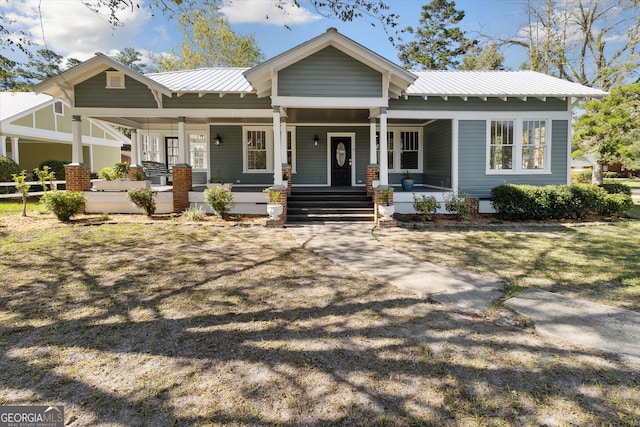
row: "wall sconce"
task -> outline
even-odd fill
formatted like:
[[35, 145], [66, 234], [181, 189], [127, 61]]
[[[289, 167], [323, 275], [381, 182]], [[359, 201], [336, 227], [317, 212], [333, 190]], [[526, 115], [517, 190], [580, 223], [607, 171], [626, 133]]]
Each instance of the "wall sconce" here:
[[222, 145], [222, 139], [219, 134], [217, 134], [214, 140], [214, 145], [218, 146]]
[[319, 144], [319, 139], [317, 135], [315, 135], [313, 139], [313, 144], [314, 148], [318, 148]]

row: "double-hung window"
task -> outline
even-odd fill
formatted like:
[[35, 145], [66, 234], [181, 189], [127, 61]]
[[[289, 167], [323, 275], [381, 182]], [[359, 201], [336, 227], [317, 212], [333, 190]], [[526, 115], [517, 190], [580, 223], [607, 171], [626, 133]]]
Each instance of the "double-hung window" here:
[[287, 142], [286, 159], [286, 163], [292, 167], [292, 173], [296, 173], [296, 136], [295, 127], [290, 127], [292, 128], [287, 128]]
[[142, 160], [149, 161], [160, 162], [161, 157], [160, 146], [160, 140], [159, 135], [153, 134], [142, 134]]
[[244, 172], [268, 173], [273, 171], [273, 132], [271, 127], [263, 127], [245, 126], [243, 129], [243, 149], [244, 157], [243, 162]]
[[543, 119], [506, 119], [504, 120], [489, 120], [487, 140], [488, 144], [487, 173], [492, 174], [515, 174], [550, 173], [550, 131], [548, 121]]
[[[398, 173], [408, 170], [414, 172], [422, 172], [422, 131], [417, 129], [403, 128], [390, 128], [387, 133], [387, 149], [388, 171]], [[380, 148], [378, 141], [377, 146], [377, 161], [380, 165]], [[376, 140], [379, 141], [380, 132], [376, 132]]]
[[420, 137], [420, 133], [417, 131], [400, 131], [400, 138], [401, 148], [400, 157], [400, 170], [413, 170], [415, 171], [419, 169]]
[[206, 134], [202, 131], [201, 133], [189, 134], [190, 159], [190, 163], [193, 169], [201, 169], [206, 170], [208, 162], [207, 161], [208, 147]]

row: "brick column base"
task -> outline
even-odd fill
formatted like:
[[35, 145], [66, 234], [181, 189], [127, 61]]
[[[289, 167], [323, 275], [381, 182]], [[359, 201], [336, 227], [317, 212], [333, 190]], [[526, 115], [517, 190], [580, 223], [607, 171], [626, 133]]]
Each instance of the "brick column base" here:
[[189, 192], [192, 188], [192, 166], [185, 164], [178, 164], [173, 167], [173, 213], [181, 213], [189, 207]]
[[283, 165], [282, 170], [283, 177], [287, 176], [286, 177], [287, 181], [288, 181], [287, 192], [288, 195], [291, 195], [292, 181], [292, 169], [290, 165]]
[[379, 179], [379, 165], [368, 165], [365, 172], [366, 182], [366, 190], [368, 195], [373, 195], [374, 193], [372, 182]]
[[138, 173], [141, 174], [142, 179], [144, 180], [145, 178], [143, 167], [139, 166], [131, 166], [129, 170], [127, 177], [131, 180], [137, 180], [137, 176], [136, 176]]
[[90, 172], [89, 168], [83, 165], [78, 165], [67, 164], [65, 167], [65, 171], [66, 191], [89, 191], [91, 188], [91, 183]]
[[283, 227], [286, 222], [287, 218], [287, 197], [288, 195], [287, 190], [282, 187], [275, 187], [270, 189], [272, 190], [279, 191], [279, 195], [277, 203], [283, 205], [283, 211], [281, 215], [279, 220], [275, 221], [276, 220], [271, 220], [267, 218], [264, 222], [264, 226], [269, 227]]
[[[397, 225], [396, 220], [382, 220], [382, 215], [379, 213], [378, 206], [382, 204], [386, 204], [383, 199], [383, 195], [384, 191], [380, 189], [374, 189], [374, 205], [376, 221], [377, 226], [381, 228], [385, 228], [396, 227]], [[393, 206], [393, 191], [389, 198], [389, 204]]]

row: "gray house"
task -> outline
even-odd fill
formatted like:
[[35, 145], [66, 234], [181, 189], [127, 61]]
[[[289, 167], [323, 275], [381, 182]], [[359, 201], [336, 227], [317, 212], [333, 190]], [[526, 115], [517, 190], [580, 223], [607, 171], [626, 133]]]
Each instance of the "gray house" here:
[[[193, 189], [218, 175], [234, 185], [234, 191], [286, 185], [285, 178], [294, 192], [322, 186], [325, 192], [347, 188], [370, 188], [373, 177], [382, 185], [398, 186], [405, 171], [414, 175], [415, 191], [462, 191], [475, 198], [488, 198], [493, 187], [504, 183], [567, 184], [570, 179], [571, 108], [576, 99], [604, 97], [605, 92], [531, 71], [408, 71], [334, 30], [330, 30], [253, 68], [201, 69], [143, 75], [101, 54], [35, 87], [36, 91], [67, 99], [75, 119], [94, 118], [133, 129], [133, 165], [147, 159], [171, 165], [191, 165]], [[412, 195], [398, 189], [394, 197], [401, 207], [398, 211], [409, 211]], [[81, 150], [74, 150], [74, 165], [83, 163]]]

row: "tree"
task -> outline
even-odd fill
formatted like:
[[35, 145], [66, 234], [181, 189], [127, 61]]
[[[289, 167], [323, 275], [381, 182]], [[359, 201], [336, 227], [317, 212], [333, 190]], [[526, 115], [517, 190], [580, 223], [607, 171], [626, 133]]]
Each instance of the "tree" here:
[[527, 0], [528, 25], [520, 31], [521, 36], [504, 42], [526, 48], [529, 53], [529, 63], [524, 65], [533, 70], [540, 71], [575, 82], [608, 90], [626, 82], [638, 67], [637, 47], [640, 40], [640, 2], [636, 0]]
[[413, 35], [415, 40], [405, 44], [398, 45], [399, 58], [405, 67], [410, 68], [419, 67], [425, 69], [446, 69], [457, 68], [460, 63], [458, 59], [478, 42], [466, 38], [463, 30], [456, 26], [465, 16], [464, 11], [455, 9], [455, 2], [444, 0], [433, 0], [429, 3], [422, 6], [422, 10], [419, 27], [415, 30], [411, 27], [406, 27], [405, 31]]
[[129, 47], [125, 47], [122, 51], [120, 51], [115, 55], [112, 58], [120, 63], [129, 67], [141, 73], [148, 72], [148, 66], [142, 63], [142, 54], [134, 48]]
[[609, 163], [620, 163], [625, 167], [631, 169], [640, 168], [640, 82], [615, 89], [605, 99], [589, 101], [583, 105], [586, 111], [575, 123], [573, 141], [586, 152], [593, 154], [597, 164], [594, 168], [592, 180], [594, 184], [602, 184], [603, 176], [603, 165]]
[[[27, 63], [25, 67], [17, 67], [17, 73], [20, 78], [20, 84], [28, 86], [44, 80], [60, 73], [65, 69], [61, 65], [63, 57], [52, 50], [46, 49], [39, 49], [34, 57]], [[67, 67], [77, 65], [80, 61], [70, 57], [67, 61]]]
[[255, 65], [263, 61], [263, 55], [258, 46], [253, 35], [245, 36], [236, 34], [230, 27], [227, 19], [218, 14], [215, 6], [208, 9], [196, 9], [187, 14], [183, 14], [178, 20], [183, 37], [180, 53], [176, 54], [172, 48], [169, 55], [160, 55], [157, 60], [159, 71], [167, 71], [208, 67], [242, 67]]
[[488, 44], [485, 46], [475, 45], [469, 48], [462, 59], [462, 65], [458, 68], [461, 70], [500, 70], [504, 69], [503, 60], [504, 62], [504, 57], [495, 44]]

